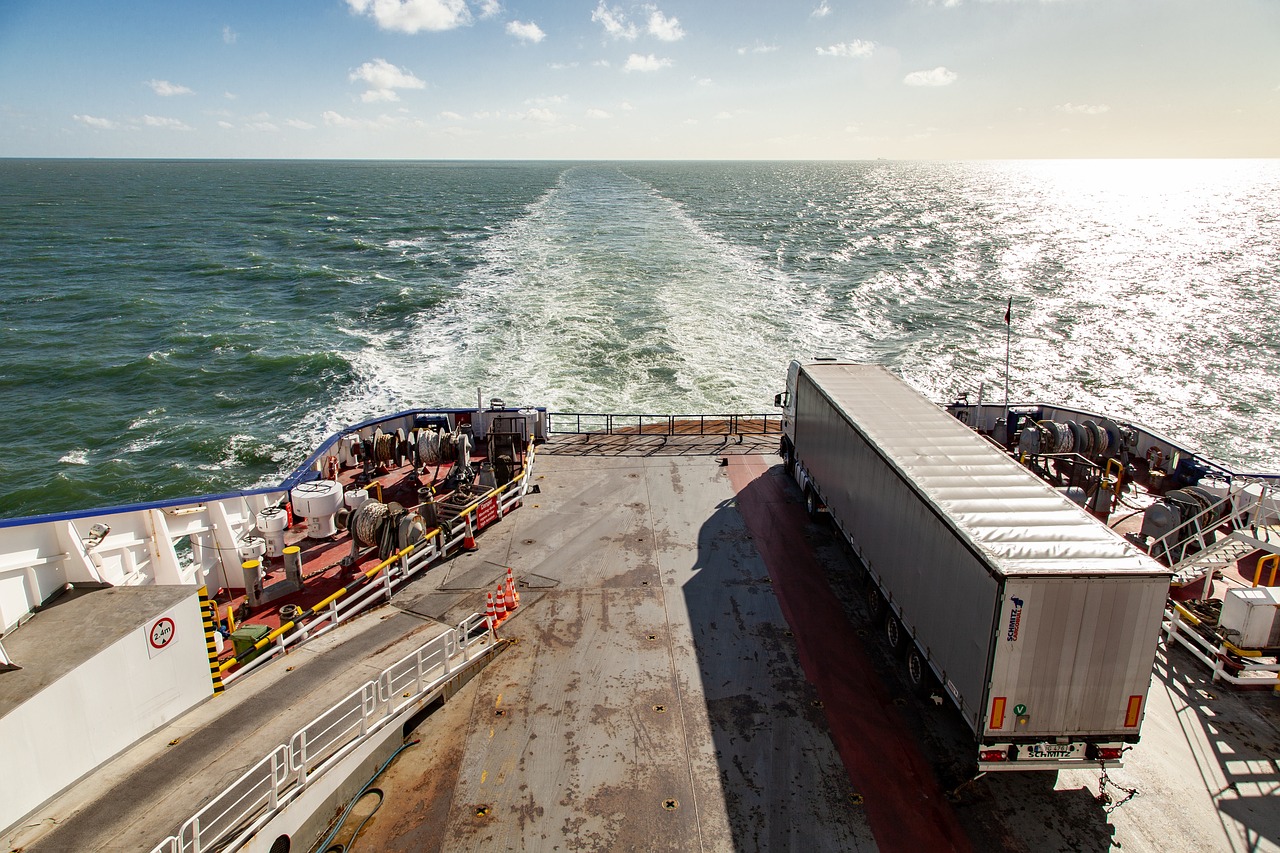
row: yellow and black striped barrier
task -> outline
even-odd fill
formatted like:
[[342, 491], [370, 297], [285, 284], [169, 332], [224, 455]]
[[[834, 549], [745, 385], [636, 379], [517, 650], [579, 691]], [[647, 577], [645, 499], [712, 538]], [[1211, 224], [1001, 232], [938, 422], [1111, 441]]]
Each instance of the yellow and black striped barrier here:
[[217, 626], [217, 605], [209, 599], [207, 587], [203, 585], [198, 591], [207, 651], [210, 667], [214, 696], [221, 694], [225, 690], [221, 675], [222, 670], [219, 663], [215, 637]]

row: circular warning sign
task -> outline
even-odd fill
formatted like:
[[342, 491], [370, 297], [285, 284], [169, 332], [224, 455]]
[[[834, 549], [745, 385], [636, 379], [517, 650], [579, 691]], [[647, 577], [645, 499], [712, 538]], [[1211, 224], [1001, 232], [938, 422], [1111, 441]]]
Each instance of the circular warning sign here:
[[164, 617], [154, 622], [150, 629], [148, 638], [151, 648], [157, 650], [165, 648], [173, 639], [175, 632], [175, 623], [170, 617]]

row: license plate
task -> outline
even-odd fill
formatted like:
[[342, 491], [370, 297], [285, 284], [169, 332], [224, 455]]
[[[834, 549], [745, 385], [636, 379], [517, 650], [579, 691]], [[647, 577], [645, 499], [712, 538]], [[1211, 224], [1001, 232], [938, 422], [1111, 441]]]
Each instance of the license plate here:
[[1037, 743], [1037, 744], [1020, 745], [1018, 758], [1024, 760], [1062, 760], [1083, 759], [1086, 746], [1082, 743], [1059, 744], [1055, 743]]

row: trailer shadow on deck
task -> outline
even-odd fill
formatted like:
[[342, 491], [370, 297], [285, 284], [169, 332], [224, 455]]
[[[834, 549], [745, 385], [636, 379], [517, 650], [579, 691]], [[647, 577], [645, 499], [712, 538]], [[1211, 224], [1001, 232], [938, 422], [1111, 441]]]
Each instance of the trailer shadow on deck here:
[[[889, 650], [880, 621], [872, 620], [866, 609], [867, 575], [830, 525], [805, 521], [801, 493], [780, 466], [773, 466], [741, 486], [730, 517], [722, 509], [705, 524], [699, 539], [699, 572], [685, 590], [693, 624], [724, 624], [728, 612], [736, 619], [737, 590], [758, 570], [725, 564], [724, 539], [734, 535], [752, 538], [773, 577], [772, 588], [791, 622], [781, 629], [803, 670], [823, 706], [817, 726], [835, 743], [845, 764], [838, 768], [882, 849], [961, 849], [1020, 852], [1029, 849], [1110, 850], [1116, 833], [1103, 806], [1089, 788], [1055, 790], [1053, 773], [995, 773], [964, 787], [957, 796], [947, 794], [970, 778], [974, 739], [953, 707], [936, 705], [908, 682], [902, 653]], [[735, 761], [727, 760], [743, 736], [743, 717], [725, 721], [712, 714], [723, 777], [751, 790], [751, 781]], [[708, 636], [694, 634], [711, 704], [714, 679], [724, 665], [725, 648]], [[777, 684], [769, 661], [737, 661], [733, 684]], [[742, 837], [735, 828], [739, 850], [757, 847], [759, 836]], [[754, 826], [755, 814], [744, 814], [734, 825]], [[709, 593], [719, 587], [730, 591], [719, 600]], [[744, 722], [757, 725], [759, 717], [746, 717]], [[793, 710], [812, 716], [812, 707]], [[837, 813], [848, 804], [834, 803]]]
[[757, 554], [735, 500], [724, 500], [698, 531], [697, 561], [692, 578], [683, 587], [706, 704], [727, 816], [735, 850], [869, 850], [875, 847], [840, 760], [831, 743], [821, 701], [800, 666], [795, 639], [773, 594], [768, 570]]

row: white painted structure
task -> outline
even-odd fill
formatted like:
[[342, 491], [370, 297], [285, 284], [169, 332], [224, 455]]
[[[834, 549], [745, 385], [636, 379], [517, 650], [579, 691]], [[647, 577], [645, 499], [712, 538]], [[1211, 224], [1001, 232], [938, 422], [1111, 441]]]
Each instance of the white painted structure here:
[[15, 657], [26, 661], [23, 669], [4, 674], [0, 692], [0, 827], [9, 827], [69, 785], [136, 741], [213, 694], [198, 594], [193, 586], [166, 586], [140, 590], [100, 588], [40, 613], [39, 619], [14, 634], [8, 648]]

